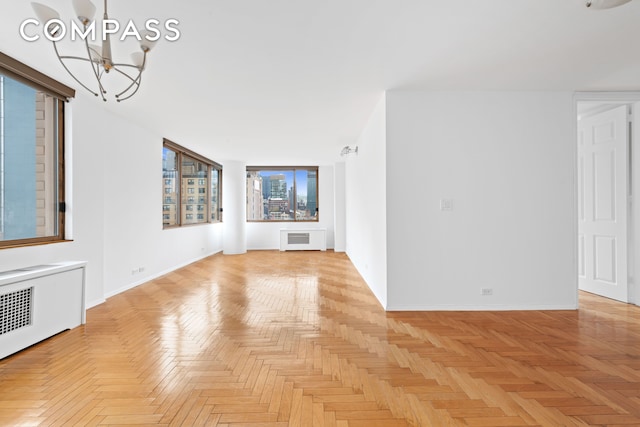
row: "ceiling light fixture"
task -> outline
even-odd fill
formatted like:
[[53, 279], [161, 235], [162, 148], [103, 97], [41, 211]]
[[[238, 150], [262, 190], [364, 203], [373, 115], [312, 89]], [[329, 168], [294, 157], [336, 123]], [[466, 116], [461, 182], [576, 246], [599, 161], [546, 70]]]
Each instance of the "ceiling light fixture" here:
[[[107, 93], [101, 79], [112, 70], [125, 77], [124, 89], [114, 95], [118, 102], [131, 98], [139, 90], [142, 74], [145, 68], [148, 53], [156, 42], [149, 39], [151, 33], [147, 31], [139, 31], [141, 52], [136, 52], [131, 55], [132, 63], [114, 63], [112, 55], [110, 36], [115, 30], [113, 21], [109, 19], [107, 11], [107, 0], [104, 0], [103, 27], [108, 31], [103, 31], [101, 46], [89, 44], [89, 39], [86, 35], [94, 24], [95, 6], [90, 0], [72, 0], [74, 10], [84, 29], [84, 40], [86, 51], [86, 57], [78, 56], [61, 55], [58, 49], [57, 42], [65, 35], [65, 30], [61, 24], [59, 12], [40, 3], [31, 3], [33, 10], [50, 37], [47, 37], [53, 44], [56, 55], [65, 69], [77, 83], [96, 96], [101, 96], [106, 101], [105, 94]], [[65, 61], [84, 61], [89, 63], [97, 83], [97, 92], [91, 89], [72, 73]]]
[[607, 9], [617, 7], [627, 3], [632, 0], [586, 0], [586, 7], [594, 9]]
[[358, 154], [358, 146], [354, 147], [356, 148], [352, 148], [349, 146], [345, 146], [341, 151], [340, 155], [343, 156], [348, 155], [352, 153]]

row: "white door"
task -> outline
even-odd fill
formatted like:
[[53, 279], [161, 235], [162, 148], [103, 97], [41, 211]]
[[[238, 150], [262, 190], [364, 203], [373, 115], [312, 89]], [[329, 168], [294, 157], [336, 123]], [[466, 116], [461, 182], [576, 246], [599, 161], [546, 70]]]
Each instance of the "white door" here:
[[580, 119], [578, 127], [578, 197], [579, 231], [578, 251], [579, 255], [579, 289], [628, 303], [627, 268], [627, 169], [628, 118], [627, 106], [621, 106], [608, 111]]

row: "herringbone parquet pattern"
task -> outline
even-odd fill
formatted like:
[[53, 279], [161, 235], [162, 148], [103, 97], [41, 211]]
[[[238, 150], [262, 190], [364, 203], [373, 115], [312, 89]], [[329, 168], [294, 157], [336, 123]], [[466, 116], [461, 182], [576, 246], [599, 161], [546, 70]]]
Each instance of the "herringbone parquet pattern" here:
[[580, 311], [488, 312], [432, 312], [384, 313], [344, 254], [263, 251], [234, 256], [215, 255], [112, 298], [88, 312], [88, 324], [59, 335], [0, 362], [0, 425], [82, 425], [353, 426], [527, 426], [640, 425], [640, 308], [582, 294]]

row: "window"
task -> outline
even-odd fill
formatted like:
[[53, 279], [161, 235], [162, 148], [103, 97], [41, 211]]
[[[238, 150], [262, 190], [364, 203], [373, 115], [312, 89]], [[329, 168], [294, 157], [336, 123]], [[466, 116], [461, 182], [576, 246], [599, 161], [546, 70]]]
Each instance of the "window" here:
[[[221, 221], [220, 210], [220, 188], [217, 183], [222, 172], [222, 166], [167, 140], [164, 140], [163, 149], [163, 181], [172, 180], [171, 194], [174, 198], [170, 219], [166, 219], [166, 209], [163, 209], [163, 224], [164, 228], [193, 224], [217, 222]], [[200, 213], [195, 216], [191, 212], [195, 210], [193, 206], [196, 202], [196, 193], [200, 195], [198, 199], [200, 204], [197, 209]], [[210, 183], [215, 175], [216, 184]]]
[[318, 221], [318, 167], [247, 167], [247, 221]]
[[64, 104], [67, 98], [75, 96], [73, 90], [5, 55], [0, 52], [0, 154], [0, 248], [64, 240], [64, 110]]
[[222, 208], [220, 203], [221, 191], [221, 178], [222, 170], [215, 167], [211, 169], [211, 179], [210, 177], [211, 189], [210, 193], [211, 195], [211, 222], [218, 222], [222, 221]]

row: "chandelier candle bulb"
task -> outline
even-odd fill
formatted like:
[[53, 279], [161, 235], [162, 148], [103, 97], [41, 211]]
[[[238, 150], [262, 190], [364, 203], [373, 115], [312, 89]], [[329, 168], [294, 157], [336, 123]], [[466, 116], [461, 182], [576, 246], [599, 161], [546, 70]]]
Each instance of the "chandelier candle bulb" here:
[[58, 12], [51, 8], [45, 5], [38, 3], [32, 2], [31, 5], [39, 21], [43, 23], [48, 23], [46, 30], [50, 36], [55, 37], [62, 31], [63, 31], [62, 26], [58, 25], [56, 21], [60, 21], [60, 16]]
[[74, 10], [78, 18], [85, 26], [89, 24], [89, 22], [93, 21], [96, 11], [96, 6], [88, 0], [72, 0]]

